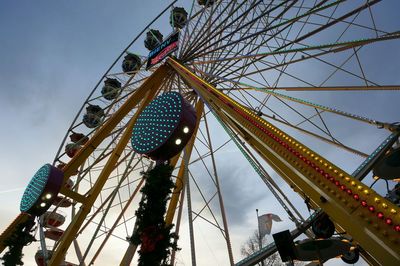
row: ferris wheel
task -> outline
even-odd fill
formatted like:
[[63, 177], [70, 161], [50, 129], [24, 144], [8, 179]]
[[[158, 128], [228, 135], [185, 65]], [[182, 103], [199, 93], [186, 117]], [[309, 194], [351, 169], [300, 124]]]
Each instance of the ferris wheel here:
[[[36, 260], [41, 265], [127, 265], [146, 254], [153, 254], [168, 235], [165, 263], [201, 265], [251, 265], [248, 260], [241, 261], [237, 234], [244, 231], [238, 224], [231, 224], [230, 218], [244, 215], [248, 199], [254, 199], [252, 182], [263, 186], [263, 196], [274, 195], [274, 202], [291, 222], [290, 226], [311, 237], [330, 239], [335, 232], [370, 263], [392, 265], [400, 260], [400, 201], [398, 179], [398, 117], [395, 111], [400, 87], [391, 67], [397, 59], [399, 33], [382, 13], [391, 3], [375, 0], [264, 1], [260, 0], [236, 1], [198, 0], [184, 8], [174, 1], [140, 32], [111, 65], [84, 102], [63, 139], [53, 163], [43, 166], [34, 176], [23, 197], [20, 215], [14, 223], [23, 223], [30, 216], [38, 216], [40, 245]], [[157, 232], [159, 224], [146, 224], [156, 212], [161, 212], [163, 233]], [[169, 172], [168, 182], [150, 183], [162, 171]], [[171, 25], [169, 33], [152, 26], [161, 21]], [[317, 229], [332, 224], [331, 232], [325, 235]], [[148, 55], [135, 51], [139, 46], [147, 48]], [[258, 261], [268, 256], [269, 251], [265, 249]], [[12, 234], [11, 225], [1, 237]]]

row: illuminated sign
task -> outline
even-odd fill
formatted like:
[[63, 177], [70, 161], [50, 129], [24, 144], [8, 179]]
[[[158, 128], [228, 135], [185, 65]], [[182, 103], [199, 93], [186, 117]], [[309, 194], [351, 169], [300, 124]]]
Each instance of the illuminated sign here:
[[174, 51], [178, 49], [179, 32], [176, 32], [158, 46], [151, 51], [148, 56], [148, 59], [146, 69], [150, 68], [154, 65], [158, 63], [163, 60], [163, 59]]

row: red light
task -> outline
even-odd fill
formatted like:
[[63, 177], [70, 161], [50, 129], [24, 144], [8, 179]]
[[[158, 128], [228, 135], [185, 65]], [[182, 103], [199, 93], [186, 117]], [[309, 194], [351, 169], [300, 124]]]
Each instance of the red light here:
[[339, 181], [335, 181], [335, 185], [339, 187], [340, 186], [340, 182]]
[[354, 199], [358, 201], [359, 199], [359, 195], [358, 194], [354, 194], [353, 197]]
[[385, 222], [387, 225], [391, 225], [393, 222], [391, 218], [386, 218]]
[[361, 204], [363, 207], [367, 207], [368, 206], [366, 201], [364, 199], [363, 201], [362, 199]]
[[330, 175], [327, 173], [325, 173], [324, 177], [328, 179], [329, 179]]
[[369, 206], [368, 208], [370, 212], [374, 212], [375, 210], [374, 206]]
[[395, 231], [400, 232], [400, 225], [397, 225], [394, 227]]
[[352, 195], [352, 190], [351, 189], [347, 189], [347, 194]]
[[383, 213], [382, 212], [378, 212], [377, 215], [377, 216], [379, 219], [383, 219], [384, 217]]
[[346, 186], [345, 185], [341, 185], [340, 188], [342, 191], [346, 190]]

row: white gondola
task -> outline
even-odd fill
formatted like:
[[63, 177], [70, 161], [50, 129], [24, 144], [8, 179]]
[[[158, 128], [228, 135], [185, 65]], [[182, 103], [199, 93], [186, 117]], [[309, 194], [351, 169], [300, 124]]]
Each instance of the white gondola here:
[[72, 205], [72, 201], [70, 199], [60, 196], [56, 196], [56, 197], [53, 202], [52, 204], [55, 206], [61, 207], [64, 208], [70, 207]]
[[47, 211], [43, 216], [44, 226], [47, 227], [58, 227], [64, 224], [65, 220], [65, 216], [62, 214], [55, 212], [51, 211]]
[[64, 232], [63, 230], [59, 229], [47, 229], [44, 233], [45, 237], [52, 240], [57, 241], [59, 241], [61, 238]]

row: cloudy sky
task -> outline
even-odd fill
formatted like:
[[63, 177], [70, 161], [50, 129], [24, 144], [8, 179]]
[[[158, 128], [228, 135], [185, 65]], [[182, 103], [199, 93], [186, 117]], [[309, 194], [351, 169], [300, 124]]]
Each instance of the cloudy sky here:
[[[63, 0], [55, 1], [3, 0], [0, 4], [0, 100], [2, 108], [0, 138], [0, 168], [2, 172], [0, 187], [0, 230], [4, 229], [19, 212], [19, 202], [24, 187], [34, 172], [44, 163], [51, 162], [72, 119], [95, 84], [110, 64], [132, 39], [146, 24], [166, 6], [168, 1], [151, 0], [111, 1], [102, 0], [70, 1]], [[255, 209], [259, 208], [261, 213], [270, 212], [278, 213], [286, 222], [274, 225], [273, 233], [291, 227], [285, 214], [254, 172], [238, 154], [233, 145], [229, 145], [217, 159], [220, 166], [219, 172], [226, 198], [225, 202], [231, 227], [232, 240], [236, 259], [240, 258], [240, 246], [257, 227]], [[385, 95], [375, 93], [363, 95], [352, 95], [337, 102], [327, 94], [322, 98], [323, 104], [349, 107], [348, 111], [361, 114], [385, 121], [400, 121], [397, 105], [400, 98], [396, 91]], [[372, 53], [365, 64], [375, 65], [368, 74], [381, 84], [395, 85], [400, 83], [399, 72], [399, 63], [386, 64], [386, 60], [399, 57], [398, 41], [392, 41], [387, 46], [381, 45], [378, 53]], [[337, 121], [337, 134], [342, 135], [344, 140], [366, 152], [371, 152], [387, 134], [362, 127], [343, 126]], [[397, 0], [387, 0], [385, 5], [377, 8], [375, 14], [382, 26], [388, 30], [400, 30], [400, 24], [397, 12], [400, 6]], [[210, 258], [202, 258], [203, 265], [210, 264], [226, 265], [225, 256], [220, 255], [220, 251], [211, 249], [212, 234], [208, 227], [203, 227], [199, 225], [196, 229], [200, 238], [209, 239], [196, 247], [206, 254], [210, 254]], [[326, 146], [327, 156], [350, 172], [356, 168], [353, 162], [346, 159], [352, 155], [338, 156], [336, 152], [330, 152], [330, 147]], [[24, 259], [26, 265], [34, 265], [33, 254], [37, 248], [29, 248]], [[177, 258], [182, 265], [190, 265], [188, 254]], [[168, 34], [168, 24], [159, 22], [156, 26]], [[191, 3], [185, 0], [180, 0], [178, 5], [189, 7]], [[333, 260], [327, 265], [342, 265], [341, 260]], [[305, 208], [297, 197], [297, 203], [306, 215]], [[311, 95], [309, 99], [318, 100], [321, 95]], [[147, 50], [143, 49], [135, 52], [145, 55]], [[282, 185], [284, 191], [290, 194], [290, 189]], [[359, 104], [358, 99], [366, 100], [366, 104]], [[227, 137], [221, 133], [221, 143]], [[363, 131], [363, 138], [356, 135]], [[186, 236], [180, 240], [184, 243]], [[181, 244], [184, 249], [189, 247]], [[111, 265], [106, 263], [96, 265]], [[196, 166], [191, 171], [195, 172]], [[358, 265], [364, 265], [361, 261]]]

